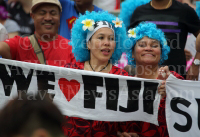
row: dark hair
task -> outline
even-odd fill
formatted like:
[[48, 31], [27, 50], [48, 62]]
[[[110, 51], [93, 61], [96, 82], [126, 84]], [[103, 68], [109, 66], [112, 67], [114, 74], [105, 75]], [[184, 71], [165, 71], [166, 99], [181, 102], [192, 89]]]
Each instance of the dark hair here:
[[23, 97], [18, 97], [13, 100], [12, 100], [1, 110], [0, 115], [0, 137], [10, 137], [14, 135], [20, 135], [29, 136], [36, 130], [40, 128], [46, 129], [48, 133], [54, 137], [58, 136], [63, 135], [62, 126], [64, 117], [58, 109], [51, 101], [41, 97], [37, 95], [38, 96], [28, 95], [23, 95]]

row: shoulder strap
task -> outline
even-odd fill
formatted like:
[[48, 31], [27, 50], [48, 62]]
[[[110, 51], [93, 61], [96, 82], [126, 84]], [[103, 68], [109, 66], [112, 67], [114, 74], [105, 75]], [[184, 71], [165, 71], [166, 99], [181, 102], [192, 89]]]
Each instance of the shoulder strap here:
[[29, 38], [33, 48], [34, 48], [34, 51], [37, 56], [39, 61], [40, 61], [41, 64], [46, 64], [46, 61], [42, 50], [40, 45], [37, 40], [37, 39], [34, 34], [30, 36], [29, 37]]

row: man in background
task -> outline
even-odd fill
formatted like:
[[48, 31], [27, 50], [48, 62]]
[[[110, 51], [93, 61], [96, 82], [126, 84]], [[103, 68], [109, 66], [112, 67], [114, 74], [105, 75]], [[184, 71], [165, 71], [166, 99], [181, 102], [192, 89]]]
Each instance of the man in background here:
[[[34, 63], [38, 63], [56, 66], [62, 66], [66, 64], [67, 63], [71, 63], [74, 59], [72, 52], [71, 53], [72, 47], [67, 43], [70, 41], [57, 34], [60, 23], [60, 17], [62, 10], [61, 3], [57, 0], [33, 0], [32, 3], [31, 12], [31, 16], [34, 21], [35, 31], [34, 37], [35, 41], [36, 42], [31, 42], [29, 37], [23, 37], [17, 36], [0, 43], [0, 54], [3, 58], [29, 62]], [[39, 55], [43, 56], [44, 63], [42, 63], [38, 56]], [[36, 45], [37, 42], [39, 48], [37, 49], [33, 49]], [[39, 53], [38, 49], [40, 49]]]
[[93, 5], [93, 0], [73, 0], [75, 1], [67, 0], [60, 0], [61, 4], [63, 8], [63, 11], [61, 16], [60, 27], [59, 31], [60, 35], [68, 39], [71, 39], [71, 30], [73, 26], [73, 24], [77, 18], [81, 15], [85, 13], [85, 11], [94, 11], [98, 12], [103, 10], [97, 7], [98, 6]]

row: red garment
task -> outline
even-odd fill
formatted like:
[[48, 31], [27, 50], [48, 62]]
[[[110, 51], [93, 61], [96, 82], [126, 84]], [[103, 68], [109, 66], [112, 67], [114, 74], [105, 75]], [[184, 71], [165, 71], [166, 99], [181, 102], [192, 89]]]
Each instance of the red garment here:
[[115, 9], [116, 10], [120, 9], [120, 0], [116, 0], [116, 4]]
[[[59, 35], [56, 36], [58, 36], [54, 41], [46, 42], [38, 40], [41, 46], [46, 60], [46, 64], [56, 66], [62, 66], [67, 63], [73, 62], [75, 60], [73, 55], [72, 52], [72, 47], [69, 45], [68, 44], [69, 40], [66, 39]], [[10, 47], [10, 51], [12, 59], [15, 60], [29, 62], [34, 63], [38, 63], [39, 65], [39, 61], [36, 55], [28, 37], [24, 37], [16, 36], [13, 38], [9, 39], [5, 41]]]
[[[63, 127], [66, 136], [67, 135], [69, 137], [76, 137], [80, 136], [85, 137], [115, 137], [117, 136], [118, 126], [117, 122], [108, 122], [100, 121], [86, 120], [81, 118], [71, 117], [66, 116], [66, 123]], [[115, 66], [112, 66], [112, 68], [110, 72], [112, 74], [128, 76], [128, 74], [126, 71]], [[79, 69], [83, 70], [84, 68], [84, 62], [78, 62], [74, 63], [66, 64], [65, 67], [70, 68]]]
[[[158, 120], [159, 126], [157, 126], [153, 124], [145, 122], [135, 121], [123, 122], [119, 123], [120, 128], [121, 132], [132, 132], [136, 133], [141, 137], [169, 137], [169, 136], [167, 128], [165, 112], [165, 101], [166, 97], [160, 101], [160, 103], [158, 113]], [[185, 79], [182, 76], [177, 73], [173, 71], [171, 71], [172, 74], [179, 79]]]

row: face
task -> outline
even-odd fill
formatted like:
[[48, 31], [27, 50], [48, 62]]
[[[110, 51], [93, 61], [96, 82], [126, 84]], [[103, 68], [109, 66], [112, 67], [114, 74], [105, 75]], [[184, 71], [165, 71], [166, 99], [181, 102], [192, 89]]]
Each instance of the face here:
[[95, 59], [99, 61], [104, 62], [108, 61], [111, 57], [114, 51], [116, 45], [114, 37], [114, 32], [109, 28], [99, 28], [101, 29], [97, 30], [89, 41], [87, 45], [89, 50], [90, 50], [90, 59]]
[[161, 49], [160, 42], [156, 40], [148, 38], [149, 37], [145, 37], [143, 38], [137, 42], [134, 48], [134, 50], [132, 54], [132, 56], [135, 60], [136, 61], [136, 65], [158, 65], [159, 61], [160, 61], [161, 53]]
[[60, 23], [60, 12], [59, 7], [53, 4], [41, 4], [41, 5], [37, 7], [31, 15], [32, 19], [33, 17], [35, 29], [36, 33], [37, 33], [41, 36], [46, 35], [55, 36], [58, 30]]
[[81, 5], [92, 4], [93, 2], [93, 0], [74, 0], [76, 4], [77, 5]]

